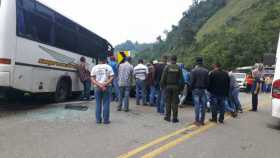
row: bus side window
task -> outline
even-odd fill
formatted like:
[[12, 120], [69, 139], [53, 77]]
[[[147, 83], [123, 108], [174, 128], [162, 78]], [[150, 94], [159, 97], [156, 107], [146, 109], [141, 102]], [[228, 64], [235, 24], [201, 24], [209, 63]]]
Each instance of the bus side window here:
[[32, 11], [34, 10], [35, 6], [35, 1], [33, 0], [17, 0], [17, 2], [18, 6], [19, 6], [25, 9], [25, 10]]
[[36, 38], [35, 37], [34, 33], [34, 29], [32, 25], [32, 13], [31, 13], [20, 8], [18, 8], [17, 17], [17, 31], [18, 35], [22, 36], [32, 39]]

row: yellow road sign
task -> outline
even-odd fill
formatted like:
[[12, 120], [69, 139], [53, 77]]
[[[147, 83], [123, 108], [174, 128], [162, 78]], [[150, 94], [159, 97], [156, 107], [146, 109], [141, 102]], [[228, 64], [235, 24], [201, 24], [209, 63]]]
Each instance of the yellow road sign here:
[[123, 61], [125, 58], [130, 56], [131, 55], [130, 51], [120, 51], [122, 52], [118, 52], [117, 55], [117, 59], [118, 63], [124, 62]]

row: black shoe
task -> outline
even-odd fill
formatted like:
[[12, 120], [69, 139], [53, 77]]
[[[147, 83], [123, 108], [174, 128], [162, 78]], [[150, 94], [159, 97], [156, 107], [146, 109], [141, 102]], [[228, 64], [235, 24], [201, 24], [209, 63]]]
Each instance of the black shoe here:
[[117, 111], [122, 111], [122, 109], [120, 108], [118, 108]]
[[143, 106], [147, 106], [149, 105], [145, 103], [144, 105], [143, 103]]
[[177, 119], [173, 119], [172, 122], [174, 123], [178, 123], [180, 121]]
[[239, 109], [238, 111], [239, 113], [243, 113], [243, 109]]
[[166, 117], [164, 117], [164, 120], [168, 122], [172, 121], [169, 119], [171, 118]]
[[257, 112], [257, 109], [252, 109], [248, 111], [254, 112]]
[[105, 124], [110, 124], [111, 122], [110, 121], [106, 121], [106, 122], [103, 123]]
[[196, 120], [193, 124], [198, 127], [201, 126], [201, 123], [197, 121]]
[[231, 112], [231, 116], [234, 118], [236, 118], [238, 116], [236, 112]]
[[223, 120], [219, 120], [220, 125], [221, 124], [224, 124], [224, 121]]
[[213, 118], [209, 119], [210, 122], [217, 123], [217, 119], [214, 119]]
[[129, 109], [126, 109], [123, 111], [128, 112], [129, 112]]

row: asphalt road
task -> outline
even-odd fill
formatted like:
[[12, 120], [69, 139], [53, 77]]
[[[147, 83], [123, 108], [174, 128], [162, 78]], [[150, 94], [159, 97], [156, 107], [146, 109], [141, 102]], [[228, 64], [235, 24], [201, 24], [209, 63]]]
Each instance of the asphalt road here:
[[[111, 125], [96, 125], [94, 116], [95, 102], [70, 102], [57, 104], [29, 103], [17, 103], [12, 105], [5, 103], [0, 104], [0, 158], [81, 158], [148, 157], [179, 158], [198, 158], [202, 157], [213, 158], [219, 157], [228, 158], [264, 158], [262, 157], [276, 158], [280, 157], [280, 124], [279, 120], [271, 118], [270, 105], [270, 99], [269, 95], [262, 95], [260, 98], [261, 109], [258, 113], [249, 112], [239, 115], [237, 119], [229, 118], [226, 120], [224, 125], [218, 125], [208, 124], [204, 127], [198, 128], [191, 125], [194, 116], [192, 106], [179, 110], [180, 123], [176, 124], [164, 122], [162, 117], [155, 112], [155, 108], [151, 107], [136, 106], [133, 99], [130, 113], [116, 111], [117, 103], [111, 105]], [[82, 105], [90, 107], [87, 111], [81, 111], [65, 109], [65, 105]], [[241, 98], [243, 106], [250, 106], [250, 95], [242, 94]], [[209, 119], [210, 114], [206, 115]]]

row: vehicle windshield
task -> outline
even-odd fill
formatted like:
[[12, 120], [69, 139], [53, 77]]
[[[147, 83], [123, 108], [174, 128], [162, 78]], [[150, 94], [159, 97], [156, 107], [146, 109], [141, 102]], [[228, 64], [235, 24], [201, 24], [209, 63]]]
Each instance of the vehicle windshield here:
[[234, 73], [232, 74], [236, 77], [234, 78], [245, 78], [246, 76], [246, 74], [240, 73]]

